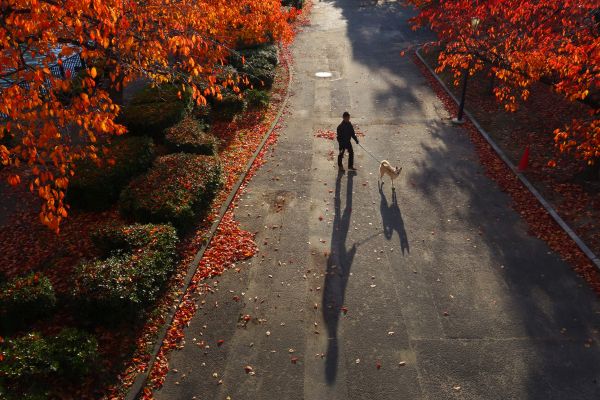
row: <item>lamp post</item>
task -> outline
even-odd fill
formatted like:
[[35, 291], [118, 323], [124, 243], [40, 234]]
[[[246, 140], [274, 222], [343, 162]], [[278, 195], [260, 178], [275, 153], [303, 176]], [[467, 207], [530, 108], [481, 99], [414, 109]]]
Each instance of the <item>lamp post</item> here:
[[[454, 124], [462, 124], [465, 122], [463, 119], [465, 101], [467, 88], [468, 76], [469, 76], [470, 64], [468, 65], [463, 74], [463, 78], [461, 96], [457, 117], [451, 120]], [[471, 25], [474, 32], [476, 31], [480, 23], [480, 19], [475, 17], [471, 18]]]

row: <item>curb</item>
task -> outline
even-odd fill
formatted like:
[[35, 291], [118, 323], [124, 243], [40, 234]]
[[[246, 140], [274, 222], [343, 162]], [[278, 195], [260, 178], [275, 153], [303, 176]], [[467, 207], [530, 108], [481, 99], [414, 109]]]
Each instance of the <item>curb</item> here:
[[[526, 177], [519, 171], [506, 155], [493, 140], [489, 134], [485, 131], [469, 111], [465, 109], [464, 113], [478, 130], [502, 160], [512, 171], [526, 187], [537, 199], [555, 221], [568, 235], [577, 245], [581, 250], [591, 261], [595, 266], [600, 271], [600, 259], [584, 242], [564, 220], [559, 215], [549, 202], [545, 199]], [[414, 52], [417, 56], [446, 92], [457, 105], [460, 103], [447, 86], [428, 64], [422, 56], [419, 48]]]
[[[284, 98], [277, 114], [268, 130], [247, 164], [243, 172], [240, 176], [231, 190], [227, 198], [220, 208], [219, 213], [212, 225], [206, 237], [205, 242], [195, 256], [189, 266], [176, 304], [180, 304], [191, 281], [204, 254], [211, 242], [220, 224], [223, 217], [227, 211], [245, 180], [249, 171], [279, 122], [289, 99], [293, 75], [292, 70], [292, 63], [290, 62], [288, 66], [288, 82]], [[134, 400], [138, 399], [144, 388], [157, 356], [165, 338], [168, 330], [172, 323], [178, 307], [173, 307], [169, 312], [163, 325], [157, 335], [157, 339], [144, 372], [139, 373], [133, 383], [129, 388], [124, 400]]]

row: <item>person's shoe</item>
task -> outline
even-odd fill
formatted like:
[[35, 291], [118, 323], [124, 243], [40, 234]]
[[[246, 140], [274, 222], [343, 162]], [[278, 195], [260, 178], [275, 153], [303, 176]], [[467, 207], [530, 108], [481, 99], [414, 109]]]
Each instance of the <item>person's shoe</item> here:
[[348, 167], [348, 170], [352, 171], [356, 171], [358, 170], [354, 167]]
[[339, 165], [338, 167], [339, 171], [341, 171], [342, 172], [346, 170], [342, 167], [344, 166]]

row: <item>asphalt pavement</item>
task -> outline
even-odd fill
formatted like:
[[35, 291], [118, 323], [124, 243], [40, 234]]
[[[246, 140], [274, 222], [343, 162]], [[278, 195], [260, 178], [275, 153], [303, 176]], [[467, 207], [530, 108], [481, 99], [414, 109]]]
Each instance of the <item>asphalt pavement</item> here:
[[[257, 233], [258, 255], [210, 282], [215, 292], [199, 297], [200, 308], [185, 333], [185, 347], [170, 354], [170, 372], [163, 388], [155, 394], [158, 399], [323, 399], [342, 400], [375, 399], [559, 399], [572, 400], [600, 399], [600, 301], [579, 277], [543, 242], [529, 235], [527, 226], [510, 206], [510, 200], [484, 173], [466, 133], [456, 127], [411, 59], [398, 54], [408, 45], [425, 41], [425, 33], [411, 31], [407, 20], [413, 13], [398, 1], [315, 0], [310, 23], [293, 44], [294, 76], [285, 127], [273, 153], [250, 183], [235, 213], [245, 229]], [[338, 172], [333, 155], [335, 142], [314, 136], [318, 130], [335, 129], [344, 111], [350, 111], [353, 123], [365, 136], [358, 139], [376, 157], [404, 168], [393, 192], [389, 179], [378, 185], [378, 162], [355, 145], [357, 173]], [[332, 77], [318, 78], [316, 72], [330, 72]], [[242, 315], [251, 315], [251, 322], [243, 323]]]

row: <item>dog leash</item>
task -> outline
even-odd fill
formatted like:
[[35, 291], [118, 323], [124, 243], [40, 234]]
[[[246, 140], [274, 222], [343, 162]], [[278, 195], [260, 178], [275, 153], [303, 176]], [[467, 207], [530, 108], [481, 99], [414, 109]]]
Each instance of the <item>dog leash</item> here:
[[376, 163], [381, 163], [381, 161], [376, 158], [378, 157], [376, 157], [369, 151], [365, 148], [359, 143], [357, 143], [358, 145], [359, 146], [368, 154], [376, 161], [378, 162]]

